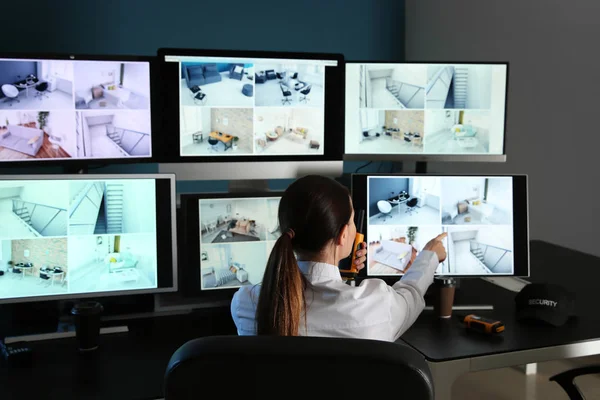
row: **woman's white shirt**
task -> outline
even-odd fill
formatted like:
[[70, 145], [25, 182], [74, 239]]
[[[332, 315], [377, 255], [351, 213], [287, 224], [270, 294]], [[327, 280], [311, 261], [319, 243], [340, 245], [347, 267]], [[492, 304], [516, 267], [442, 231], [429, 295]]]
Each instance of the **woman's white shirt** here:
[[[402, 278], [392, 286], [379, 279], [365, 279], [358, 287], [349, 286], [343, 281], [338, 267], [326, 263], [299, 262], [299, 267], [310, 284], [306, 290], [306, 326], [302, 318], [299, 335], [306, 336], [342, 337], [395, 341], [411, 326], [425, 307], [424, 294], [433, 281], [435, 271], [439, 263], [436, 253], [429, 251], [422, 251]], [[256, 335], [255, 313], [261, 285], [241, 287], [234, 295], [231, 305], [231, 313], [239, 335]]]

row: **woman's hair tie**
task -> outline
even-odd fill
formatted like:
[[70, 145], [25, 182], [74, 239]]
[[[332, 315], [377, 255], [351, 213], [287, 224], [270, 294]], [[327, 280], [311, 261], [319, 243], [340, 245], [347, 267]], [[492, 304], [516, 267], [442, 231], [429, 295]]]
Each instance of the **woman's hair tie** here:
[[295, 237], [295, 233], [293, 229], [292, 230], [291, 228], [286, 231], [286, 235], [288, 235], [290, 239], [293, 239]]

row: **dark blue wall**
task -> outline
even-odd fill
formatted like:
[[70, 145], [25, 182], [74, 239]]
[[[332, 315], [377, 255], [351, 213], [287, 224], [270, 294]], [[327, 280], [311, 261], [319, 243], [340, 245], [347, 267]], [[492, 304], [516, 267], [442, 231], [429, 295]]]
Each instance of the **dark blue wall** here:
[[379, 213], [377, 202], [381, 200], [386, 200], [393, 197], [392, 192], [396, 195], [402, 191], [408, 192], [409, 188], [409, 178], [386, 178], [384, 179], [369, 179], [369, 215], [372, 216]]
[[[36, 62], [20, 61], [0, 61], [0, 85], [11, 83], [11, 84], [24, 79], [31, 74], [36, 75], [37, 73]], [[0, 90], [0, 98], [4, 97], [3, 93]]]
[[[35, 15], [42, 17], [38, 22], [23, 26], [23, 5], [18, 2], [4, 2], [0, 16], [3, 32], [13, 32], [9, 40], [0, 40], [0, 51], [23, 52], [50, 52], [92, 54], [120, 54], [155, 55], [158, 47], [168, 47], [309, 52], [336, 52], [344, 54], [347, 60], [404, 60], [404, 0], [305, 0], [289, 3], [271, 0], [250, 2], [238, 0], [221, 1], [187, 0], [174, 1], [156, 0], [88, 1], [76, 0], [64, 0], [59, 3], [44, 0], [30, 0], [26, 9], [35, 10]], [[135, 164], [114, 166], [94, 172], [155, 172], [157, 166]], [[353, 171], [363, 163], [350, 163], [344, 168], [348, 172]], [[180, 183], [181, 190], [196, 190], [188, 183]], [[374, 171], [368, 167], [361, 172]]]

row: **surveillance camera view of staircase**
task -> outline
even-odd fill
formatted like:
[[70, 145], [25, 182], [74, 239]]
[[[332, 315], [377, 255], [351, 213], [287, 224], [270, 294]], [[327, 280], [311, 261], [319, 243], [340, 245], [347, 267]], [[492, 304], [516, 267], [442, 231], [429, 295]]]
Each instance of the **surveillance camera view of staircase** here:
[[153, 180], [138, 180], [134, 181], [120, 180], [107, 180], [105, 181], [79, 181], [70, 183], [69, 228], [70, 235], [116, 234], [135, 233], [156, 233], [155, 210], [155, 185]]
[[500, 274], [513, 274], [513, 234], [511, 226], [481, 226], [479, 227], [448, 227], [448, 251], [449, 261], [440, 273], [444, 274], [465, 275]]
[[428, 77], [428, 82], [425, 90], [426, 96], [426, 108], [431, 109], [489, 109], [491, 105], [492, 77], [492, 65], [459, 65], [429, 65], [427, 73]]
[[59, 236], [67, 236], [67, 220], [68, 184], [55, 182], [47, 183], [20, 181], [5, 181], [0, 184], [0, 239], [20, 239]]
[[76, 113], [77, 158], [112, 158], [145, 157], [151, 156], [151, 141], [150, 112], [143, 110], [133, 110], [129, 111], [82, 111]]
[[94, 235], [69, 237], [69, 291], [73, 293], [133, 290], [157, 287], [157, 263], [156, 259], [157, 247], [155, 234], [130, 234], [128, 235]]
[[372, 64], [368, 65], [361, 65], [359, 73], [359, 102], [361, 108], [392, 109], [423, 109], [425, 105], [425, 88], [427, 81], [427, 66], [415, 64], [411, 65], [407, 64], [403, 65], [395, 64]]

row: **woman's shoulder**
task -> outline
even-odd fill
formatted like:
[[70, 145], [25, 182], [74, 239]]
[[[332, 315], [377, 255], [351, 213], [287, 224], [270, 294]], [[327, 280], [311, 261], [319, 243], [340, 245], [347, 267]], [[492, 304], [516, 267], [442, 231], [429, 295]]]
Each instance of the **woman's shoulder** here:
[[238, 289], [235, 293], [232, 300], [232, 304], [243, 304], [251, 302], [255, 304], [258, 300], [258, 298], [260, 291], [260, 285], [246, 285], [248, 286], [243, 286]]

